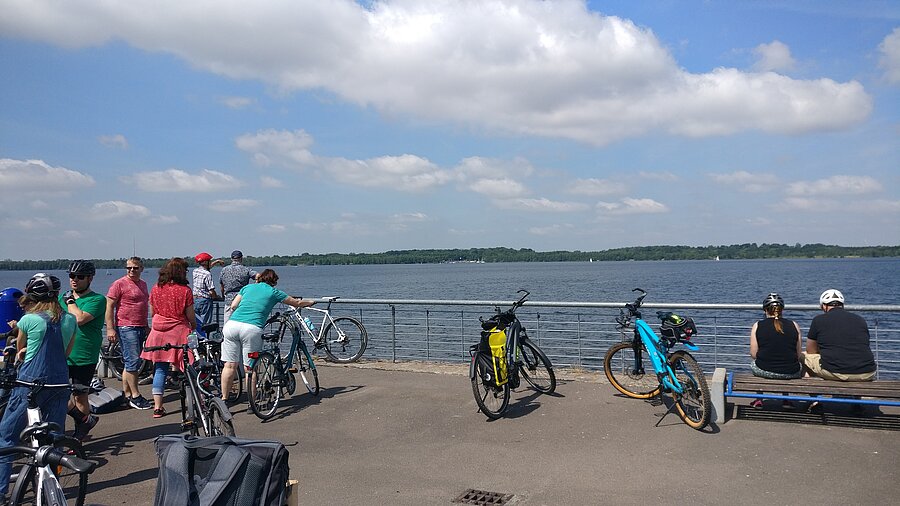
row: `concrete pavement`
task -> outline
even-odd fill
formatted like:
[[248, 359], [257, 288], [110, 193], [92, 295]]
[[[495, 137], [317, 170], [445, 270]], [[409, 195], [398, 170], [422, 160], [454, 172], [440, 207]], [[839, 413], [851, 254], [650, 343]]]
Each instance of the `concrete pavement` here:
[[[408, 505], [447, 504], [470, 488], [514, 495], [513, 503], [534, 505], [683, 503], [702, 504], [896, 504], [900, 487], [896, 462], [900, 461], [900, 414], [890, 411], [875, 418], [880, 428], [874, 429], [840, 413], [822, 416], [791, 413], [771, 417], [755, 410], [701, 433], [691, 429], [671, 413], [655, 426], [667, 408], [661, 403], [622, 398], [594, 373], [565, 373], [552, 397], [523, 388], [514, 393], [507, 417], [491, 423], [476, 409], [465, 365], [368, 363], [354, 366], [323, 365], [318, 369], [323, 392], [315, 398], [305, 393], [286, 400], [273, 420], [261, 423], [242, 404], [233, 408], [236, 429], [240, 437], [277, 439], [289, 446], [291, 476], [299, 480], [301, 504], [319, 505], [374, 504]], [[140, 505], [153, 503], [157, 470], [152, 438], [179, 430], [177, 414], [154, 421], [149, 411], [126, 410], [103, 416], [85, 447], [90, 456], [103, 464], [91, 477], [87, 504]], [[176, 411], [176, 393], [167, 395], [167, 408]]]

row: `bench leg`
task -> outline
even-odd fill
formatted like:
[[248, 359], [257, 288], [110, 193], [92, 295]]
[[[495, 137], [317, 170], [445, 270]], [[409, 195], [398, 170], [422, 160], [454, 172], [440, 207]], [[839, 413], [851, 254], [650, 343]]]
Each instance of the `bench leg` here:
[[725, 398], [724, 393], [727, 374], [726, 369], [722, 368], [716, 368], [713, 373], [711, 382], [709, 386], [713, 412], [711, 418], [716, 424], [721, 424], [726, 421], [725, 402]]

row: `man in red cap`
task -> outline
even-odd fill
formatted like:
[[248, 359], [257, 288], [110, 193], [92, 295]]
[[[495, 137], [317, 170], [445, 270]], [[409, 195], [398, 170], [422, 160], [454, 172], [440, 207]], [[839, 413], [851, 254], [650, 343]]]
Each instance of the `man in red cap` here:
[[193, 270], [192, 277], [192, 287], [195, 313], [198, 321], [197, 328], [197, 333], [205, 337], [205, 333], [201, 330], [203, 325], [212, 322], [213, 318], [213, 306], [212, 301], [217, 300], [222, 300], [220, 296], [216, 292], [211, 273], [210, 268], [215, 265], [221, 265], [225, 263], [220, 259], [213, 260], [212, 256], [206, 252], [201, 252], [194, 257], [198, 267]]

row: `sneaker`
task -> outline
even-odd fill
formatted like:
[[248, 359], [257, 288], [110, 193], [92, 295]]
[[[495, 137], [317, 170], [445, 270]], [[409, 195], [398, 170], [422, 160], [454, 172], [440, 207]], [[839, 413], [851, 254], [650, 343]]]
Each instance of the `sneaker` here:
[[133, 397], [129, 400], [129, 404], [132, 408], [141, 410], [145, 410], [150, 409], [153, 407], [152, 403], [142, 396]]
[[153, 418], [160, 418], [164, 417], [167, 413], [165, 409], [163, 408], [157, 408], [159, 409], [154, 409], [153, 414]]
[[103, 380], [96, 376], [94, 376], [90, 384], [90, 388], [95, 391], [99, 392], [106, 388]]
[[763, 407], [763, 401], [760, 399], [754, 399], [750, 404], [751, 407], [755, 409], [762, 409]]
[[87, 421], [81, 423], [77, 423], [74, 432], [72, 436], [80, 442], [84, 442], [88, 435], [91, 430], [96, 426], [99, 421], [98, 417], [90, 415]]
[[821, 414], [823, 412], [823, 408], [821, 403], [817, 401], [815, 401], [809, 405], [808, 410], [809, 413], [817, 414]]

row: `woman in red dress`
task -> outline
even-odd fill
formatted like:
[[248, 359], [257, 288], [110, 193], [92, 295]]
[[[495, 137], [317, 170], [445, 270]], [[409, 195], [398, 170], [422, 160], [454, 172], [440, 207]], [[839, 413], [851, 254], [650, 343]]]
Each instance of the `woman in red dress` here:
[[[196, 325], [193, 296], [186, 277], [188, 266], [183, 258], [173, 258], [160, 270], [157, 284], [152, 288], [149, 301], [152, 318], [151, 328], [145, 347], [162, 346], [168, 343], [180, 347], [188, 342], [188, 335], [194, 330]], [[177, 370], [182, 371], [182, 348], [178, 347], [169, 350], [145, 351], [141, 354], [141, 358], [154, 362], [154, 373], [152, 390], [154, 405], [153, 418], [160, 418], [166, 414], [163, 404], [164, 387], [170, 367], [174, 365]], [[189, 360], [193, 362], [193, 358], [189, 353]]]

